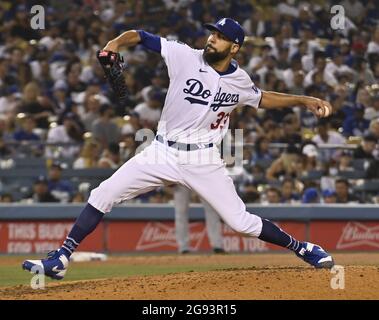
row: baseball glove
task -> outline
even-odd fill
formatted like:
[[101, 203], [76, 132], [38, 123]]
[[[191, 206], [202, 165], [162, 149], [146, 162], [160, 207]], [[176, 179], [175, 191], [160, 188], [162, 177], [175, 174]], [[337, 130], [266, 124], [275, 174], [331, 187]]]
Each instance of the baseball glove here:
[[105, 74], [105, 78], [106, 78], [121, 104], [125, 104], [128, 95], [128, 91], [126, 86], [124, 77], [123, 72], [126, 68], [126, 64], [124, 62], [123, 57], [119, 53], [110, 51], [102, 51], [98, 50], [97, 53], [97, 57], [103, 69]]

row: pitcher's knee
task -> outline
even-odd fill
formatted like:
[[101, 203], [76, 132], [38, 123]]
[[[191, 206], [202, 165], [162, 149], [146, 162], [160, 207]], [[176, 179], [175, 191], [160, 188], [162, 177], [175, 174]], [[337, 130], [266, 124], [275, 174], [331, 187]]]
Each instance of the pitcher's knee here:
[[249, 212], [245, 212], [243, 213], [235, 216], [229, 221], [225, 221], [232, 229], [238, 233], [243, 234], [248, 236], [257, 237], [260, 235], [262, 228], [262, 221], [260, 217], [253, 214], [247, 213]]
[[89, 203], [97, 209], [104, 213], [110, 212], [113, 207], [118, 201], [119, 200], [116, 194], [112, 190], [112, 189], [103, 182], [96, 188], [92, 190], [89, 197], [88, 202]]

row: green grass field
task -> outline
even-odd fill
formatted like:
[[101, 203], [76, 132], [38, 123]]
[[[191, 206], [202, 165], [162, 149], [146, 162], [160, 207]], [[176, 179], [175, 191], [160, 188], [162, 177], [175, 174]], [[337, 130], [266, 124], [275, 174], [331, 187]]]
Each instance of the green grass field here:
[[[173, 262], [169, 265], [159, 264], [147, 264], [145, 260], [133, 262], [133, 264], [128, 264], [127, 261], [119, 261], [124, 258], [119, 256], [109, 257], [107, 262], [80, 262], [72, 263], [63, 281], [69, 281], [95, 279], [121, 277], [140, 275], [167, 274], [171, 273], [197, 271], [207, 271], [231, 267], [231, 265], [223, 265], [212, 263], [208, 265], [198, 264], [186, 264]], [[36, 257], [30, 256], [0, 256], [0, 287], [22, 285], [29, 285], [32, 275], [21, 268], [22, 260], [29, 259], [36, 259], [41, 256]], [[127, 256], [126, 259], [133, 259], [133, 256]], [[175, 254], [171, 257], [175, 260]], [[167, 257], [168, 255], [163, 255]]]

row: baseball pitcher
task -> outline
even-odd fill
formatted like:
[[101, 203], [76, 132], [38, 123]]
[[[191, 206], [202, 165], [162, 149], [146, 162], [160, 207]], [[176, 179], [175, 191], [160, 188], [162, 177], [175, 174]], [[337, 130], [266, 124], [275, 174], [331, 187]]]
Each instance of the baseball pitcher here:
[[317, 245], [297, 240], [271, 222], [247, 211], [245, 205], [238, 195], [215, 145], [220, 143], [228, 128], [230, 113], [238, 106], [269, 109], [295, 106], [303, 106], [319, 117], [327, 117], [333, 110], [328, 102], [313, 97], [290, 95], [273, 92], [262, 91], [254, 85], [247, 73], [239, 67], [234, 58], [244, 42], [244, 31], [239, 23], [229, 18], [224, 18], [213, 24], [206, 24], [205, 27], [211, 31], [203, 50], [195, 50], [183, 43], [168, 40], [141, 30], [126, 31], [116, 38], [108, 42], [102, 51], [117, 52], [121, 46], [134, 46], [140, 43], [147, 48], [161, 54], [167, 66], [170, 82], [156, 137], [153, 143], [124, 164], [109, 178], [92, 191], [87, 204], [77, 219], [61, 248], [50, 253], [46, 259], [23, 261], [23, 269], [31, 271], [36, 264], [43, 268], [45, 275], [55, 279], [62, 279], [67, 271], [70, 257], [82, 240], [94, 230], [105, 214], [111, 211], [113, 206], [165, 184], [180, 184], [194, 191], [214, 208], [225, 223], [237, 232], [246, 236], [255, 237], [291, 250], [304, 261], [317, 268], [331, 268], [334, 264], [332, 256]]

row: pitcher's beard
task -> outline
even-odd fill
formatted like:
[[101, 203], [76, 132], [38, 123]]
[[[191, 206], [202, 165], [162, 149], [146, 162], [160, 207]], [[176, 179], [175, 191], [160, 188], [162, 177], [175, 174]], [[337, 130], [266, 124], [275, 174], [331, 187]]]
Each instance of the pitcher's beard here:
[[206, 62], [210, 65], [211, 65], [220, 61], [224, 60], [228, 55], [230, 51], [230, 48], [225, 49], [225, 50], [220, 52], [214, 51], [207, 51], [207, 47], [211, 47], [207, 44], [204, 49], [203, 54], [203, 56]]

